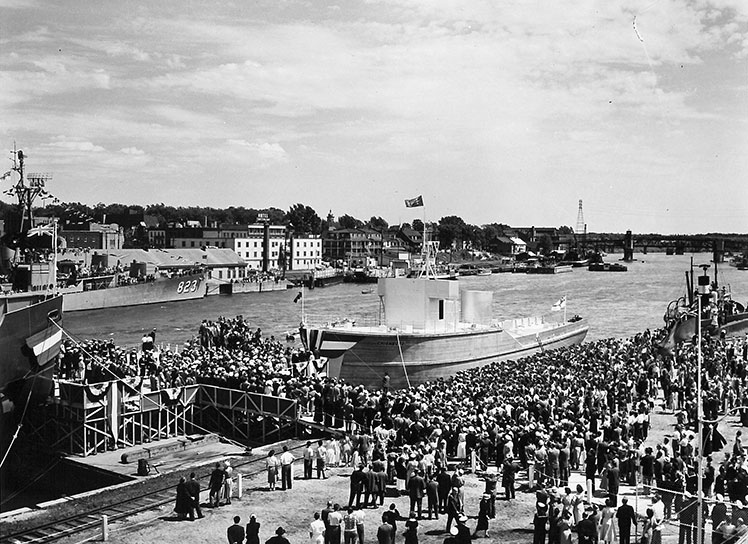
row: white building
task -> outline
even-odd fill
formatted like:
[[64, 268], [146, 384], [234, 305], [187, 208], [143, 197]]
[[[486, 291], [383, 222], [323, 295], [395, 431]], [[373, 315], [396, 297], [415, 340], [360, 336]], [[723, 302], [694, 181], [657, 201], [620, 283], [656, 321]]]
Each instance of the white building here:
[[304, 236], [293, 237], [291, 246], [290, 265], [289, 270], [311, 270], [321, 264], [322, 246], [322, 241], [319, 236], [309, 235], [302, 235]]
[[[247, 264], [247, 268], [257, 270], [263, 270], [264, 246], [264, 234], [265, 226], [261, 224], [248, 225], [247, 236], [233, 238], [233, 249]], [[286, 230], [284, 226], [280, 225], [270, 225], [268, 228], [268, 243], [269, 247], [268, 258], [268, 270], [280, 268], [278, 260], [279, 255], [286, 242]]]

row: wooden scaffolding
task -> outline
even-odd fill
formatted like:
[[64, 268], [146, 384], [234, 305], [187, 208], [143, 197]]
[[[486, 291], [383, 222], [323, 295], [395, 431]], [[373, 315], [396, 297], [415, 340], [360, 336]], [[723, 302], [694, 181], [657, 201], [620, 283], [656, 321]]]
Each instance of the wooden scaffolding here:
[[211, 430], [241, 443], [248, 445], [280, 440], [287, 434], [296, 435], [299, 415], [298, 404], [295, 400], [201, 384], [196, 405], [196, 417], [201, 427]]
[[143, 380], [118, 380], [90, 385], [60, 380], [56, 382], [53, 402], [29, 411], [23, 429], [26, 439], [44, 445], [52, 450], [74, 455], [86, 456], [168, 438], [198, 433], [216, 433], [246, 445], [253, 445], [294, 435], [297, 429], [298, 404], [293, 400], [207, 385], [194, 385], [150, 391], [144, 386]]

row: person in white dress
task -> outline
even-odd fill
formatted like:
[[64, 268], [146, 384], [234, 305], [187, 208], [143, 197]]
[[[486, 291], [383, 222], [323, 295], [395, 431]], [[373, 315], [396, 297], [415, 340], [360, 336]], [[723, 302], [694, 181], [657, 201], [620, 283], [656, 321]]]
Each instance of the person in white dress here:
[[466, 452], [466, 438], [467, 434], [462, 429], [458, 434], [458, 438], [457, 453], [456, 457], [459, 459], [464, 459], [467, 457]]
[[599, 530], [599, 541], [608, 544], [612, 544], [617, 542], [617, 525], [615, 515], [615, 509], [612, 505], [611, 499], [606, 499], [605, 507], [602, 509]]
[[310, 538], [310, 544], [324, 544], [324, 540], [325, 528], [324, 522], [320, 518], [320, 513], [315, 511], [314, 516], [314, 520], [310, 524], [310, 532], [309, 530]]
[[224, 481], [223, 492], [223, 497], [227, 504], [231, 504], [231, 498], [233, 494], [233, 469], [228, 459], [225, 462], [225, 472], [226, 476]]

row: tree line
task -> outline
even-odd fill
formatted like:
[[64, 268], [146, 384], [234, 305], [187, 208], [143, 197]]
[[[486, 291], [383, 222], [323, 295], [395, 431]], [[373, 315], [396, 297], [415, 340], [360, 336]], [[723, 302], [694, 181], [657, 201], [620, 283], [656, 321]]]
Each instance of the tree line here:
[[[205, 226], [227, 224], [256, 224], [261, 217], [273, 224], [289, 226], [295, 233], [319, 235], [331, 227], [344, 229], [367, 228], [382, 232], [390, 227], [389, 223], [380, 216], [373, 216], [364, 221], [348, 214], [341, 215], [331, 226], [327, 220], [320, 217], [312, 207], [299, 203], [293, 205], [286, 211], [273, 207], [262, 209], [233, 206], [226, 208], [203, 207], [199, 206], [177, 207], [161, 203], [144, 206], [136, 205], [98, 203], [92, 206], [77, 202], [68, 203], [56, 202], [35, 209], [35, 215], [60, 218], [63, 224], [84, 223], [88, 221], [101, 222], [114, 222], [114, 218], [126, 216], [153, 216], [160, 226], [176, 225], [196, 221]], [[443, 217], [437, 222], [428, 222], [425, 226], [432, 239], [438, 239], [443, 249], [462, 243], [475, 250], [486, 250], [496, 238], [503, 235], [511, 227], [501, 223], [477, 225], [467, 223], [459, 216], [452, 215]], [[425, 229], [423, 221], [416, 218], [412, 222], [399, 225], [400, 229], [412, 229], [420, 233]], [[0, 217], [9, 218], [13, 216], [16, 207], [0, 201]], [[570, 227], [560, 227], [557, 232], [568, 235], [573, 232]]]

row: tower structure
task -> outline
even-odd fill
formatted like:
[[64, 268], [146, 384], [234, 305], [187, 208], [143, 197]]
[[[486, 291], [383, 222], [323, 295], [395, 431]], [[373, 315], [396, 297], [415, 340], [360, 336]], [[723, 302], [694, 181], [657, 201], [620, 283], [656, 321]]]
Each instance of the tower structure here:
[[575, 235], [582, 235], [586, 234], [586, 225], [584, 221], [583, 206], [583, 202], [580, 198], [578, 206], [578, 213], [575, 231]]

